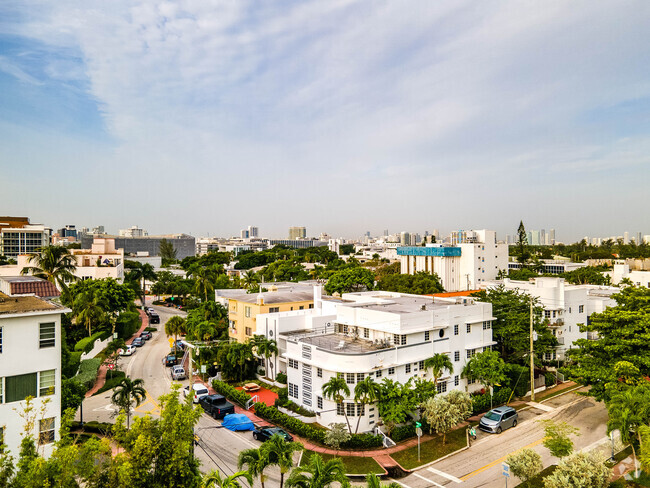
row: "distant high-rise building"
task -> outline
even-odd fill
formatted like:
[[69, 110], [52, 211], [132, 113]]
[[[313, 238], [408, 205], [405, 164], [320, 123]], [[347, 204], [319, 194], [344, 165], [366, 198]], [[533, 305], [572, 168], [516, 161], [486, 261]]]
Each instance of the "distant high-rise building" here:
[[[148, 236], [148, 232], [146, 230], [142, 229], [137, 226], [133, 226], [128, 229], [119, 229], [119, 236], [126, 237], [144, 237]], [[103, 232], [103, 225], [102, 230]]]
[[623, 243], [625, 244], [629, 244], [630, 241], [629, 236], [629, 232], [625, 231], [623, 235]]
[[58, 230], [58, 233], [60, 237], [65, 238], [71, 238], [69, 237], [76, 239], [77, 237], [77, 231], [74, 225], [66, 225], [65, 227]]
[[371, 236], [371, 235], [370, 231], [366, 231], [365, 236], [365, 237], [370, 238]]
[[545, 229], [541, 229], [539, 235], [539, 244], [542, 245], [546, 245], [546, 233]]
[[410, 241], [412, 246], [420, 245], [422, 240], [420, 234], [416, 233], [414, 234], [412, 234], [411, 237]]
[[637, 235], [636, 240], [636, 244], [639, 245], [643, 242], [642, 237], [642, 232], [638, 232]]
[[555, 245], [555, 229], [550, 229], [549, 234], [549, 240], [550, 245]]
[[99, 234], [105, 234], [105, 229], [103, 225], [98, 225], [91, 230], [90, 234], [96, 235]]
[[509, 245], [512, 243], [512, 236], [508, 234], [506, 234], [505, 238], [505, 242], [508, 246]]
[[540, 245], [540, 232], [536, 230], [532, 230], [530, 239], [529, 244], [533, 246], [537, 246]]
[[0, 255], [4, 255], [8, 257], [15, 258], [19, 255], [33, 253], [40, 247], [46, 246], [50, 244], [51, 229], [49, 229], [40, 224], [31, 224], [28, 217], [10, 217], [0, 217]]
[[249, 230], [245, 229], [242, 229], [240, 232], [240, 237], [243, 239], [248, 239], [249, 237]]
[[257, 226], [248, 226], [248, 234], [249, 238], [255, 238], [259, 237], [259, 230]]
[[410, 233], [405, 231], [404, 231], [400, 233], [400, 244], [403, 246], [407, 246], [411, 245], [410, 238]]
[[289, 239], [292, 240], [304, 238], [306, 238], [306, 227], [290, 227], [289, 230]]

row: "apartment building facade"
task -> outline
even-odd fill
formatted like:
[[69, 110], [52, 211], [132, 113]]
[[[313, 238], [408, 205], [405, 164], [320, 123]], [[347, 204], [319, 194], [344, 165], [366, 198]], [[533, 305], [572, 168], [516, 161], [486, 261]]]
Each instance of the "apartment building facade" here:
[[39, 224], [31, 224], [28, 218], [24, 217], [0, 217], [0, 254], [15, 259], [22, 254], [34, 253], [40, 247], [50, 245], [51, 229]]

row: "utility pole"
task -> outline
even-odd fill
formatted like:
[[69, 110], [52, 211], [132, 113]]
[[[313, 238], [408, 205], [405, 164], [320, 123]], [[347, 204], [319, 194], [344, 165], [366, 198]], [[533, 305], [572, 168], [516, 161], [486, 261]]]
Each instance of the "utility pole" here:
[[533, 298], [534, 297], [530, 296], [530, 373], [531, 395], [531, 401], [535, 401], [535, 395], [534, 374], [534, 362], [533, 337], [534, 333], [533, 326]]

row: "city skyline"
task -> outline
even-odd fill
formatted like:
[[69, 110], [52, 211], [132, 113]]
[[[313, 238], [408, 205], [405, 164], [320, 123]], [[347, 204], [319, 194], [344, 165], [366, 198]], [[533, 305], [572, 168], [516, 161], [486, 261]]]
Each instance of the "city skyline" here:
[[384, 228], [423, 232], [429, 226], [442, 229], [495, 229], [501, 237], [513, 233], [520, 219], [531, 229], [555, 227], [560, 241], [573, 242], [585, 236], [650, 233], [649, 214], [622, 210], [648, 207], [650, 79], [650, 6], [645, 2], [589, 2], [579, 6], [553, 0], [540, 5], [487, 2], [385, 4], [372, 6], [358, 2], [289, 2], [261, 7], [243, 2], [170, 4], [146, 1], [88, 2], [23, 0], [0, 5], [0, 167], [3, 185], [0, 203], [5, 215], [24, 215], [57, 228], [68, 223], [118, 230], [137, 223], [153, 234], [184, 232], [194, 235], [237, 235], [247, 222], [257, 222], [268, 236], [285, 237], [288, 226], [305, 225], [309, 234], [352, 236], [369, 229], [379, 236]]

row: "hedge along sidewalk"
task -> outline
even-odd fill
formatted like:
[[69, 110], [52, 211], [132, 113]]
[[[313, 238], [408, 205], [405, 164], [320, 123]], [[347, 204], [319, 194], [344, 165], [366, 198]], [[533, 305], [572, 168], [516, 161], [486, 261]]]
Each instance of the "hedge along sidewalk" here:
[[[103, 387], [106, 382], [106, 378], [108, 370], [108, 365], [104, 363], [100, 366], [95, 384], [85, 395], [86, 398], [92, 396], [96, 393]], [[148, 326], [148, 319], [144, 311], [140, 309], [139, 312], [141, 320], [141, 328], [125, 343], [131, 344], [134, 338], [139, 336], [142, 331]]]

